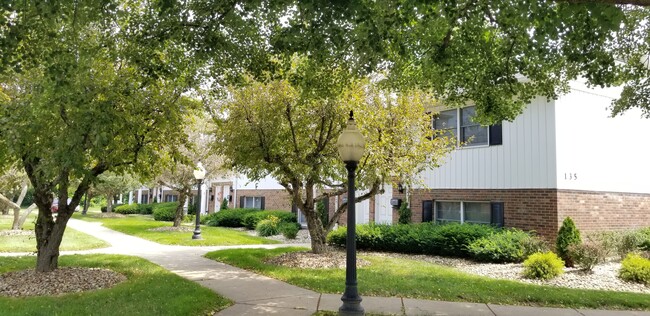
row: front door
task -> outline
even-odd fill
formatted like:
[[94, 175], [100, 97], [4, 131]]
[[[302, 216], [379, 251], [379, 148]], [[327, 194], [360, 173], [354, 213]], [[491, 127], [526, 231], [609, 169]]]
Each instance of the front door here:
[[392, 196], [392, 185], [384, 185], [384, 193], [380, 195], [375, 195], [375, 222], [379, 224], [392, 224], [392, 213], [393, 209], [390, 203]]

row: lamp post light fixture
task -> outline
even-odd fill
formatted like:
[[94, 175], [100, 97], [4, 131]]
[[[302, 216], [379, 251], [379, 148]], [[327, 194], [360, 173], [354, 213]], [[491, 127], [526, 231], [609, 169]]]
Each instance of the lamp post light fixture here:
[[206, 171], [204, 167], [203, 167], [201, 162], [199, 162], [196, 168], [193, 172], [194, 176], [197, 181], [197, 202], [195, 214], [195, 229], [193, 233], [192, 239], [202, 239], [201, 235], [200, 224], [201, 202], [201, 188], [204, 177], [205, 179]]
[[341, 299], [343, 303], [339, 310], [339, 315], [364, 315], [364, 310], [361, 304], [362, 298], [358, 295], [357, 280], [356, 257], [356, 242], [355, 237], [356, 233], [355, 212], [355, 172], [359, 162], [364, 155], [365, 140], [363, 136], [359, 131], [353, 118], [353, 112], [350, 110], [350, 116], [346, 127], [338, 138], [337, 145], [340, 157], [344, 162], [348, 173], [347, 226], [346, 249], [346, 277], [345, 290]]

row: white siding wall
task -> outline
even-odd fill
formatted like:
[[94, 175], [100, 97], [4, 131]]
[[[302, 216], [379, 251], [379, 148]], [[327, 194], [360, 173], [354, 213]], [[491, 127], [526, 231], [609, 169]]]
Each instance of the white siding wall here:
[[233, 183], [236, 183], [236, 189], [245, 189], [249, 190], [256, 189], [264, 190], [269, 189], [285, 189], [278, 182], [278, 181], [273, 178], [269, 176], [265, 178], [258, 181], [252, 181], [240, 174], [236, 181], [233, 179]]
[[[647, 140], [650, 130], [650, 120], [641, 118], [641, 112], [635, 108], [619, 116], [611, 119], [609, 107], [613, 98], [618, 97], [619, 89], [589, 89], [578, 83], [574, 83], [570, 94], [562, 97], [556, 102], [557, 124], [557, 177], [558, 188], [565, 189], [643, 193], [650, 193], [648, 182], [650, 178], [650, 151]], [[577, 175], [577, 179], [571, 179], [570, 173]]]
[[537, 98], [512, 122], [503, 122], [503, 145], [474, 147], [467, 147], [456, 150], [450, 154], [439, 168], [423, 172], [422, 176], [427, 188], [505, 189], [510, 188], [552, 188], [556, 187], [555, 140], [555, 110], [553, 101], [548, 102], [543, 98]]

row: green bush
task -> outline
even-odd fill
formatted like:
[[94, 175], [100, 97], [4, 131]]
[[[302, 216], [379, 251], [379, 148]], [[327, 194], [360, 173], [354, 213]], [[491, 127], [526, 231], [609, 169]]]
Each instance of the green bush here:
[[139, 212], [139, 205], [137, 204], [123, 204], [125, 205], [120, 205], [114, 208], [113, 212], [126, 215], [131, 214], [138, 214]]
[[628, 254], [636, 251], [642, 246], [645, 240], [645, 234], [640, 230], [636, 231], [632, 231], [624, 232], [621, 237], [617, 245], [617, 253], [621, 259], [625, 259]]
[[[395, 225], [371, 224], [357, 225], [356, 243], [359, 249], [379, 251], [390, 251], [404, 253], [415, 253], [462, 257], [471, 257], [468, 248], [469, 244], [476, 240], [490, 235], [500, 229], [488, 225], [466, 224], [451, 224], [419, 223], [417, 224], [401, 224]], [[346, 227], [342, 227], [329, 233], [327, 240], [328, 244], [341, 247], [345, 247]]]
[[107, 211], [107, 206], [105, 205], [100, 207], [100, 211], [103, 213], [106, 213]]
[[581, 243], [583, 244], [571, 245], [570, 244], [569, 249], [570, 257], [574, 259], [576, 264], [584, 271], [592, 271], [595, 266], [605, 260], [607, 251], [600, 244], [596, 243]]
[[468, 245], [468, 249], [473, 259], [481, 261], [500, 263], [505, 262], [522, 262], [527, 256], [531, 254], [527, 248], [536, 243], [530, 239], [540, 239], [528, 233], [517, 229], [503, 229], [492, 234], [486, 237], [481, 238], [474, 241]]
[[640, 233], [642, 237], [642, 239], [639, 245], [639, 248], [644, 251], [649, 252], [650, 252], [650, 227], [640, 230]]
[[297, 218], [295, 214], [290, 212], [277, 210], [269, 210], [267, 211], [252, 212], [243, 216], [242, 223], [246, 228], [251, 230], [256, 228], [257, 224], [261, 221], [267, 219], [271, 216], [274, 216], [279, 218], [281, 222], [297, 222]]
[[624, 280], [634, 282], [642, 283], [646, 285], [650, 285], [650, 259], [644, 258], [638, 254], [631, 253], [621, 262], [622, 264], [621, 270], [619, 272], [619, 277]]
[[279, 234], [279, 226], [281, 222], [280, 218], [272, 215], [266, 219], [259, 221], [256, 227], [256, 231], [257, 231], [259, 236], [265, 237]]
[[548, 280], [558, 276], [563, 273], [564, 263], [554, 252], [547, 252], [545, 253], [537, 253], [533, 254], [525, 260], [523, 264], [524, 268], [524, 276], [528, 278]]
[[300, 228], [300, 224], [296, 223], [290, 223], [284, 222], [286, 223], [281, 223], [279, 227], [279, 230], [285, 238], [290, 239], [295, 239], [297, 236], [298, 232]]
[[170, 202], [166, 203], [159, 203], [153, 206], [153, 216], [156, 221], [174, 221], [176, 214], [176, 210], [178, 206], [178, 202]]
[[410, 224], [412, 221], [412, 210], [408, 207], [408, 203], [404, 202], [400, 205], [398, 212], [399, 217], [398, 220], [399, 225], [400, 224]]
[[581, 239], [579, 230], [576, 227], [574, 222], [570, 217], [566, 217], [563, 222], [558, 234], [556, 241], [556, 250], [558, 254], [564, 261], [567, 267], [574, 267], [574, 260], [571, 255], [568, 249], [572, 245], [576, 245], [581, 244]]
[[231, 209], [222, 210], [218, 212], [207, 215], [209, 216], [202, 217], [201, 222], [209, 226], [232, 227], [245, 227], [242, 221], [244, 216], [250, 213], [257, 212], [261, 211], [258, 209], [252, 209], [237, 208]]
[[190, 215], [195, 215], [196, 213], [196, 204], [194, 203], [189, 203], [188, 205], [187, 214]]
[[153, 214], [153, 210], [154, 204], [138, 204], [139, 208], [138, 213], [141, 214], [145, 215], [149, 215]]
[[220, 208], [220, 210], [227, 210], [229, 208], [228, 205], [228, 200], [225, 198], [224, 198], [221, 203]]

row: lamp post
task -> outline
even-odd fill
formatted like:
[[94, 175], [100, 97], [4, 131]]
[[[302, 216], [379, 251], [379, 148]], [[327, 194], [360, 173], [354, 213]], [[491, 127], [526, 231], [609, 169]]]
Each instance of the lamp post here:
[[359, 131], [353, 118], [353, 112], [350, 110], [350, 117], [342, 134], [338, 138], [337, 145], [340, 157], [344, 162], [348, 173], [347, 226], [346, 249], [346, 277], [345, 290], [341, 299], [343, 303], [339, 310], [339, 315], [364, 315], [364, 310], [361, 304], [362, 298], [358, 295], [357, 281], [356, 258], [356, 242], [355, 237], [356, 233], [355, 212], [355, 173], [358, 163], [364, 154], [365, 141], [363, 136]]
[[196, 169], [193, 172], [194, 176], [197, 181], [197, 202], [195, 218], [195, 229], [193, 233], [192, 239], [202, 239], [201, 235], [200, 224], [201, 202], [201, 188], [203, 180], [205, 177], [206, 171], [201, 162], [199, 162]]

